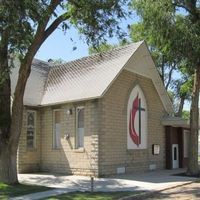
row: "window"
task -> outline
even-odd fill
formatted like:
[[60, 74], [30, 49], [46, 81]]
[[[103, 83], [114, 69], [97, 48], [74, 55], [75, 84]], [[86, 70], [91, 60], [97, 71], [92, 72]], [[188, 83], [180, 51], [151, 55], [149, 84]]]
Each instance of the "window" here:
[[145, 96], [142, 90], [139, 85], [136, 85], [131, 92], [129, 98], [127, 108], [127, 149], [147, 149], [148, 145], [147, 146], [148, 129], [147, 125], [148, 123], [148, 119], [147, 114], [148, 116], [148, 110]]
[[84, 146], [84, 107], [79, 107], [79, 109], [78, 107], [76, 111], [77, 121], [76, 136], [76, 148], [83, 148]]
[[34, 111], [27, 111], [27, 148], [29, 148], [30, 149], [35, 147], [35, 143], [36, 127], [36, 112]]
[[53, 113], [53, 148], [55, 149], [59, 149], [61, 145], [61, 111], [59, 110], [54, 110]]

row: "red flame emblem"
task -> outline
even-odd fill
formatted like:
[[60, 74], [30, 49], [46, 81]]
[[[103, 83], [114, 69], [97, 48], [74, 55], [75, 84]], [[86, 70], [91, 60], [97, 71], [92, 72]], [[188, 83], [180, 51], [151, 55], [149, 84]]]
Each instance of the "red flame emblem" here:
[[132, 106], [132, 110], [130, 110], [129, 126], [129, 134], [133, 142], [138, 146], [140, 146], [138, 145], [142, 142], [140, 142], [140, 138], [138, 134], [136, 132], [134, 124], [136, 113], [137, 113], [140, 102], [140, 100], [138, 96], [137, 94], [137, 96], [134, 100]]

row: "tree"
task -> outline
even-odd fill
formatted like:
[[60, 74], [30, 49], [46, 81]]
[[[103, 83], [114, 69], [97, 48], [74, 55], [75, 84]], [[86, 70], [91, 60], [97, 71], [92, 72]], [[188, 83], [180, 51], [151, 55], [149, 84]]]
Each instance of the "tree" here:
[[[23, 111], [23, 97], [26, 84], [28, 78], [31, 70], [31, 63], [36, 53], [45, 40], [49, 37], [60, 24], [65, 32], [72, 26], [76, 27], [84, 37], [86, 42], [98, 45], [100, 41], [105, 41], [106, 36], [112, 37], [115, 34], [120, 37], [124, 36], [121, 30], [117, 25], [118, 23], [118, 19], [125, 17], [123, 6], [126, 4], [126, 0], [97, 0], [93, 1], [87, 0], [40, 0], [36, 1], [28, 0], [22, 0], [18, 1], [14, 0], [5, 0], [0, 2], [0, 56], [0, 182], [11, 183], [18, 183], [16, 164], [17, 151], [21, 130]], [[12, 111], [10, 105], [10, 77], [9, 58], [11, 54], [16, 52], [20, 53], [20, 66], [18, 79], [13, 98]], [[61, 11], [59, 15], [59, 10]]]
[[92, 54], [106, 52], [113, 50], [115, 48], [126, 45], [129, 43], [124, 37], [123, 40], [119, 41], [119, 43], [117, 44], [109, 44], [105, 42], [104, 42], [100, 44], [96, 47], [97, 46], [90, 46], [88, 50], [90, 55]]
[[199, 101], [200, 77], [200, 61], [199, 57], [200, 53], [200, 6], [199, 1], [195, 0], [173, 0], [175, 1], [167, 0], [133, 0], [133, 6], [136, 10], [141, 19], [144, 24], [145, 28], [148, 29], [155, 38], [155, 41], [157, 45], [167, 44], [173, 51], [179, 57], [186, 62], [187, 69], [190, 73], [195, 72], [194, 77], [193, 88], [190, 113], [190, 138], [189, 145], [190, 143], [189, 154], [188, 169], [187, 173], [191, 175], [199, 174], [198, 161], [198, 139], [199, 117], [198, 103]]
[[[183, 108], [185, 100], [189, 101], [192, 87], [191, 82], [191, 76], [187, 72], [186, 67], [182, 58], [177, 57], [177, 55], [169, 48], [168, 43], [161, 46], [156, 46], [155, 38], [144, 26], [142, 22], [137, 23], [130, 26], [130, 37], [133, 42], [137, 42], [142, 40], [146, 41], [149, 47], [153, 58], [156, 63], [157, 68], [164, 85], [166, 89], [170, 95], [174, 108], [176, 116], [180, 117], [182, 116]], [[117, 44], [113, 44], [103, 43], [98, 46], [98, 48], [90, 47], [89, 50], [89, 54], [106, 52], [111, 50], [117, 47], [125, 45], [131, 42], [124, 39]], [[175, 73], [180, 75], [177, 77], [172, 76]]]
[[[191, 80], [190, 76], [185, 69], [184, 60], [180, 57], [170, 48], [169, 43], [167, 39], [160, 44], [157, 43], [156, 38], [149, 29], [145, 28], [145, 24], [142, 22], [138, 22], [138, 23], [131, 25], [130, 36], [133, 42], [144, 40], [146, 41], [148, 45], [150, 50], [161, 78], [166, 89], [172, 98], [172, 102], [174, 106], [175, 115], [181, 117], [185, 100], [190, 100], [191, 88], [192, 88], [191, 84]], [[180, 76], [174, 76], [174, 74], [178, 74]]]

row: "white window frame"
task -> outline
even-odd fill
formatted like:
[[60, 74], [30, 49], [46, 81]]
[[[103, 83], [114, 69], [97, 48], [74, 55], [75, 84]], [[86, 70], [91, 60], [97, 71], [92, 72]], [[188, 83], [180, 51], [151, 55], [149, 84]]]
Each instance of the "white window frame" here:
[[[77, 107], [76, 108], [76, 128], [75, 135], [76, 133], [75, 138], [75, 148], [78, 149], [84, 149], [84, 144], [85, 130], [85, 107], [83, 106], [79, 106]], [[78, 110], [82, 110], [80, 109], [84, 109], [84, 131], [83, 142], [83, 146], [79, 146], [78, 143], [79, 145], [78, 138], [79, 140], [78, 129]]]
[[[35, 149], [36, 147], [36, 140], [37, 126], [37, 112], [34, 110], [30, 110], [30, 109], [25, 112], [27, 112], [26, 119], [26, 124], [27, 122], [26, 129], [26, 145], [28, 150]], [[33, 147], [28, 147], [27, 141], [28, 142], [27, 138], [28, 134], [27, 136], [28, 126], [28, 113], [34, 113], [34, 134], [33, 138], [34, 136], [33, 143]]]
[[61, 140], [61, 126], [62, 128], [61, 123], [61, 119], [62, 109], [54, 109], [53, 112], [53, 129], [52, 133], [53, 131], [52, 140], [52, 146], [53, 150], [57, 150], [61, 149], [61, 141], [60, 141], [60, 145], [58, 148], [55, 144], [55, 112], [59, 111], [60, 113], [60, 138]]

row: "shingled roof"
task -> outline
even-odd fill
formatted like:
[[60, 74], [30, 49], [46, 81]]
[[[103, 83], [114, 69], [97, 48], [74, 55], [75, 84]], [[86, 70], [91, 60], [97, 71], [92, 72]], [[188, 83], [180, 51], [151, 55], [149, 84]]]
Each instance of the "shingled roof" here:
[[[24, 99], [24, 104], [27, 105], [32, 106], [36, 106], [41, 105], [41, 102], [44, 94], [46, 81], [48, 76], [49, 70], [50, 72], [50, 67], [48, 63], [37, 59], [34, 59], [32, 65], [31, 73], [28, 79], [25, 90]], [[16, 60], [15, 63], [16, 67], [12, 70], [11, 77], [11, 93], [13, 97], [14, 93], [14, 92], [18, 76], [19, 65], [20, 65], [18, 60]]]
[[120, 71], [131, 56], [134, 53], [141, 43], [135, 43], [121, 48], [117, 48], [109, 52], [94, 55], [86, 57], [54, 67], [50, 71], [47, 82], [46, 88], [41, 104], [44, 105], [67, 102], [97, 98], [101, 97], [105, 90]]
[[115, 49], [109, 52], [101, 53], [93, 55], [62, 64], [56, 66], [52, 66], [48, 63], [43, 62], [38, 60], [34, 60], [30, 77], [28, 81], [25, 93], [24, 102], [27, 105], [37, 105], [43, 106], [52, 105], [85, 100], [94, 99], [102, 97], [123, 69], [129, 70], [152, 79], [155, 86], [166, 110], [169, 113], [173, 112], [171, 103], [153, 62], [145, 42], [134, 43], [121, 47]]

